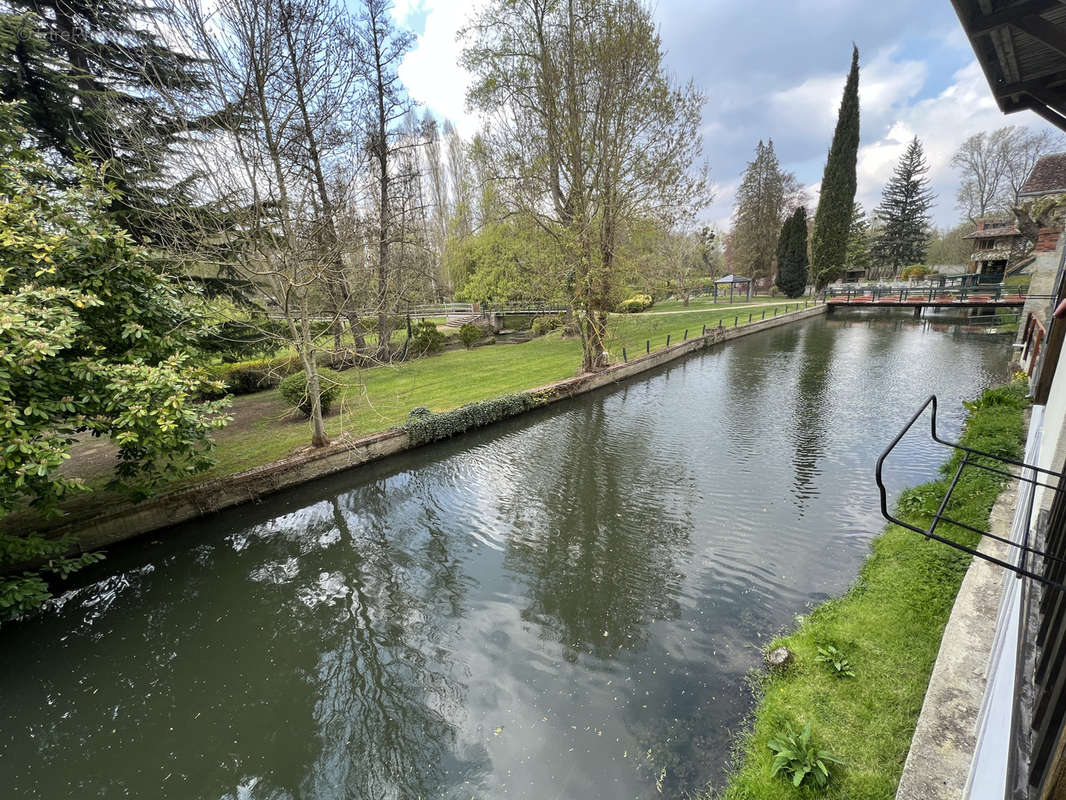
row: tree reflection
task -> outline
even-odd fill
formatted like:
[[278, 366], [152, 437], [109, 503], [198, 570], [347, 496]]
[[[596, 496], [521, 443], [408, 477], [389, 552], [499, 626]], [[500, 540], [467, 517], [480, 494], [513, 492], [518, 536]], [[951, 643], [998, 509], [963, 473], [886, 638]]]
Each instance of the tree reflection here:
[[[458, 754], [456, 724], [463, 710], [465, 688], [455, 680], [446, 645], [462, 611], [463, 589], [459, 562], [450, 554], [447, 537], [428, 511], [420, 521], [397, 511], [408, 491], [390, 483], [379, 482], [331, 501], [334, 525], [341, 533], [340, 546], [350, 548], [351, 557], [344, 572], [346, 593], [340, 608], [321, 609], [323, 647], [313, 679], [318, 697], [313, 710], [321, 749], [304, 782], [304, 794], [314, 797], [417, 798], [440, 795], [441, 788], [475, 778], [489, 769], [487, 754], [479, 747], [472, 753]], [[389, 519], [402, 523], [389, 527]]]
[[816, 494], [815, 483], [819, 474], [818, 461], [823, 457], [830, 414], [829, 401], [829, 388], [836, 332], [826, 326], [808, 327], [803, 339], [801, 360], [796, 383], [792, 413], [791, 437], [794, 447], [794, 491], [797, 513], [801, 516], [808, 500]]
[[525, 457], [538, 468], [525, 470], [511, 497], [500, 498], [502, 513], [513, 518], [514, 532], [508, 541], [503, 565], [527, 580], [530, 604], [522, 611], [523, 618], [539, 623], [543, 635], [565, 644], [570, 660], [583, 650], [603, 659], [622, 649], [639, 650], [647, 640], [649, 627], [656, 619], [676, 619], [680, 612], [677, 596], [683, 576], [676, 566], [689, 541], [690, 527], [684, 501], [685, 468], [654, 448], [651, 427], [634, 418], [608, 420], [605, 401], [585, 404], [555, 419], [556, 436], [539, 438]]

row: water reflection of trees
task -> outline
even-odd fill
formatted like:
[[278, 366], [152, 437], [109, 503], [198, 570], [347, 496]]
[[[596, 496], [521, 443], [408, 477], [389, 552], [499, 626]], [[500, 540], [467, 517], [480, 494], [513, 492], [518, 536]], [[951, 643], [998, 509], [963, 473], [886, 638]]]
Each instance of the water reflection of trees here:
[[656, 449], [651, 439], [653, 426], [638, 419], [609, 418], [605, 402], [588, 402], [553, 421], [552, 436], [538, 437], [525, 454], [527, 469], [500, 501], [501, 513], [512, 518], [514, 531], [508, 541], [503, 565], [527, 580], [529, 601], [521, 616], [541, 625], [542, 635], [565, 644], [571, 659], [581, 650], [605, 658], [621, 649], [638, 650], [646, 643], [649, 627], [655, 620], [679, 617], [678, 593], [683, 576], [677, 567], [688, 544], [690, 527], [683, 486], [687, 484], [685, 465]]
[[448, 539], [430, 511], [419, 503], [405, 504], [406, 491], [390, 482], [388, 489], [381, 482], [332, 500], [333, 522], [342, 535], [336, 547], [346, 549], [344, 575], [347, 593], [339, 606], [315, 609], [322, 649], [312, 679], [317, 698], [313, 713], [321, 752], [307, 770], [303, 793], [312, 797], [416, 798], [440, 795], [441, 787], [476, 778], [489, 767], [485, 751], [458, 755], [456, 722], [463, 710], [465, 688], [456, 680], [446, 647], [461, 614], [464, 591], [459, 561], [451, 554]]
[[793, 464], [794, 468], [793, 493], [796, 499], [797, 514], [802, 515], [807, 501], [815, 495], [815, 482], [819, 472], [818, 463], [824, 454], [831, 414], [829, 388], [836, 332], [827, 326], [808, 327], [804, 335], [792, 410], [791, 438], [794, 446]]

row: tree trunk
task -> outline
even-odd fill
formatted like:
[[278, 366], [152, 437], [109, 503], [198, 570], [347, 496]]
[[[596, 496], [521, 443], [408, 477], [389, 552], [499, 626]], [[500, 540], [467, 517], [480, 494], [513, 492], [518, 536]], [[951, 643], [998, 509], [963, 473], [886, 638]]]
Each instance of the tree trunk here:
[[312, 446], [317, 448], [330, 444], [325, 430], [321, 402], [321, 384], [314, 358], [313, 352], [309, 354], [301, 350], [301, 358], [307, 378], [307, 390], [311, 404]]

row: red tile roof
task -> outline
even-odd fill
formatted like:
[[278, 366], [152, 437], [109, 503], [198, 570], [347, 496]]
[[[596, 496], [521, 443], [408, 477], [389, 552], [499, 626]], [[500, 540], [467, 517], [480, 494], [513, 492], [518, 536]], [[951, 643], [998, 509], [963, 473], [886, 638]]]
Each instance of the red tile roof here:
[[1043, 156], [1038, 160], [1029, 176], [1019, 192], [1019, 196], [1026, 196], [1062, 192], [1066, 192], [1066, 153]]

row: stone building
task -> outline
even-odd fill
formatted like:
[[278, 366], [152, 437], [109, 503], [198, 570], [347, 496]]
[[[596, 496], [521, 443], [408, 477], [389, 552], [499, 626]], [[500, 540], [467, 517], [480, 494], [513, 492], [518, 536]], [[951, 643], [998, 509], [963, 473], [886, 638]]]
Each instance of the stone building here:
[[976, 230], [962, 238], [973, 240], [974, 248], [971, 254], [967, 272], [971, 274], [977, 274], [979, 283], [1001, 283], [1010, 261], [1025, 252], [1025, 240], [1015, 222], [996, 218], [984, 218], [977, 221]]

